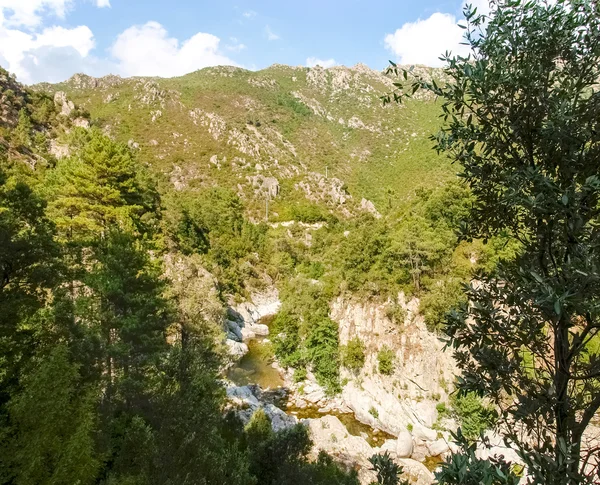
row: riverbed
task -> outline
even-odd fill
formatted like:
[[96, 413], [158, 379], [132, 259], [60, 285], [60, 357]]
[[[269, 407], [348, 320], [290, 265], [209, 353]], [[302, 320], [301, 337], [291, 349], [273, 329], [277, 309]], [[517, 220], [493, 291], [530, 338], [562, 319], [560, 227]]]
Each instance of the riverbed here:
[[[248, 343], [249, 351], [234, 365], [228, 369], [226, 377], [238, 386], [257, 385], [264, 391], [282, 391], [273, 393], [279, 398], [272, 403], [289, 414], [301, 419], [312, 419], [319, 418], [327, 414], [335, 416], [344, 424], [349, 434], [364, 437], [372, 447], [379, 447], [388, 439], [394, 439], [394, 436], [371, 427], [357, 420], [353, 413], [346, 413], [332, 412], [322, 413], [315, 407], [308, 406], [303, 408], [289, 407], [286, 398], [287, 394], [284, 380], [279, 371], [273, 365], [273, 354], [271, 344], [268, 338], [253, 338]], [[269, 325], [273, 317], [265, 317], [258, 322]]]

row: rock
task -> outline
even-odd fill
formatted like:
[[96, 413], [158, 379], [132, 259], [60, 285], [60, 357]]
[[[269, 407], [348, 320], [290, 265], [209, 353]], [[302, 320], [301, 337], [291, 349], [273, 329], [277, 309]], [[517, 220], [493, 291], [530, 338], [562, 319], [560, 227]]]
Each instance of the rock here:
[[58, 159], [61, 159], [70, 156], [71, 153], [69, 145], [60, 144], [53, 138], [50, 142], [50, 150], [49, 148], [50, 153]]
[[278, 180], [274, 177], [266, 177], [260, 174], [253, 176], [248, 176], [247, 179], [251, 184], [255, 190], [255, 193], [262, 194], [268, 194], [270, 198], [275, 198], [279, 194], [280, 186]]
[[74, 103], [68, 99], [66, 93], [61, 91], [57, 91], [54, 96], [54, 101], [55, 105], [61, 107], [61, 111], [60, 114], [68, 117], [75, 108]]
[[253, 393], [249, 386], [232, 386], [227, 387], [226, 392], [227, 396], [235, 403], [239, 405], [245, 404], [257, 408], [260, 406], [260, 403], [256, 397]]
[[255, 325], [251, 325], [250, 329], [257, 335], [261, 336], [265, 336], [269, 335], [269, 328], [267, 325], [263, 324], [253, 324]]
[[331, 415], [327, 415], [320, 418], [307, 420], [309, 429], [314, 443], [314, 447], [319, 450], [323, 450], [336, 456], [348, 459], [355, 462], [365, 462], [373, 454], [373, 450], [366, 440], [361, 437], [351, 435], [337, 417]]
[[400, 458], [408, 458], [412, 455], [414, 446], [412, 436], [410, 432], [406, 430], [401, 432], [398, 436], [396, 444], [396, 455]]
[[286, 414], [284, 411], [272, 404], [268, 404], [264, 406], [265, 413], [271, 420], [272, 428], [275, 432], [295, 425], [298, 422], [296, 417]]
[[244, 341], [250, 340], [256, 338], [256, 334], [252, 329], [252, 327], [242, 327], [241, 330], [242, 337]]
[[[264, 403], [260, 401], [256, 394], [253, 386], [237, 386], [231, 385], [226, 388], [227, 395], [230, 402], [238, 407], [236, 413], [243, 423], [247, 423], [258, 409], [262, 408], [271, 421], [271, 426], [274, 431], [278, 431], [295, 425], [298, 421], [296, 417], [288, 415], [282, 410], [271, 403]], [[256, 387], [256, 391], [260, 394], [260, 388]]]
[[90, 123], [88, 119], [82, 117], [78, 117], [73, 120], [73, 125], [79, 127], [87, 129], [90, 127]]
[[439, 456], [451, 450], [445, 439], [439, 439], [435, 441], [427, 444], [430, 456]]
[[388, 452], [391, 456], [396, 456], [397, 452], [397, 440], [391, 439], [389, 439], [384, 442], [382, 446], [380, 447], [379, 452], [382, 453]]
[[236, 360], [244, 356], [249, 351], [248, 346], [244, 343], [238, 342], [231, 339], [227, 339], [226, 344], [228, 348], [228, 352], [231, 357]]
[[431, 485], [434, 481], [434, 475], [420, 462], [410, 459], [397, 459], [397, 463], [403, 467], [403, 478], [408, 477], [412, 485]]
[[237, 322], [235, 322], [231, 320], [226, 320], [227, 331], [235, 337], [231, 339], [241, 343], [244, 337]]
[[417, 423], [413, 425], [412, 433], [415, 440], [434, 441], [438, 439], [437, 431], [434, 430]]
[[378, 219], [382, 217], [375, 207], [375, 206], [372, 201], [371, 201], [367, 199], [363, 198], [360, 203], [360, 207], [363, 211], [371, 213], [374, 217]]

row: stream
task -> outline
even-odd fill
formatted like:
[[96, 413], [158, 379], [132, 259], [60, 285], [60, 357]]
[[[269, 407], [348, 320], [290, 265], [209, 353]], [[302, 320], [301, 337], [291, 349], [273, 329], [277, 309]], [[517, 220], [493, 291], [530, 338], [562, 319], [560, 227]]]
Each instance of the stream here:
[[[266, 338], [257, 337], [247, 342], [249, 350], [237, 363], [228, 369], [226, 377], [237, 386], [257, 385], [266, 391], [285, 390], [285, 382], [278, 370], [272, 366], [272, 351], [270, 341]], [[349, 434], [364, 437], [372, 447], [379, 447], [388, 439], [396, 439], [393, 435], [372, 428], [356, 419], [353, 413], [330, 412], [325, 414], [336, 416], [345, 426]], [[306, 407], [302, 408], [288, 407], [287, 398], [274, 399], [273, 403], [288, 414], [293, 415], [299, 419], [319, 418], [325, 415], [315, 407]], [[274, 317], [270, 316], [261, 318], [258, 323], [269, 325]], [[286, 396], [286, 392], [274, 393], [279, 397]]]

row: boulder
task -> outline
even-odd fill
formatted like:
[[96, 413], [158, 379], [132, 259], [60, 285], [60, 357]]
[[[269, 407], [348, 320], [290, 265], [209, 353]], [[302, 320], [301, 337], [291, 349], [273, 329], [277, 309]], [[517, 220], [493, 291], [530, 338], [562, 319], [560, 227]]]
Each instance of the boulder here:
[[397, 459], [397, 463], [403, 467], [403, 478], [408, 477], [412, 485], [431, 485], [434, 481], [434, 475], [421, 463], [412, 459]]
[[391, 439], [387, 439], [382, 445], [379, 449], [378, 453], [386, 453], [386, 452], [393, 456], [396, 456], [397, 450], [397, 440]]
[[439, 456], [451, 450], [448, 444], [445, 439], [439, 439], [435, 441], [427, 444], [430, 456]]
[[235, 322], [230, 320], [226, 320], [227, 329], [228, 333], [232, 335], [234, 337], [229, 337], [238, 342], [242, 342], [243, 338], [243, 335], [238, 324]]
[[60, 114], [68, 117], [75, 108], [74, 103], [68, 99], [66, 93], [62, 91], [57, 91], [54, 96], [54, 102], [57, 107], [61, 107], [61, 111]]
[[244, 343], [235, 341], [231, 339], [227, 339], [226, 344], [228, 348], [228, 352], [230, 356], [234, 359], [239, 359], [245, 355], [249, 351], [248, 346]]
[[401, 432], [398, 436], [396, 444], [396, 455], [400, 458], [408, 458], [412, 455], [414, 446], [412, 436], [410, 432], [406, 430]]
[[269, 328], [267, 325], [263, 324], [255, 324], [250, 326], [250, 330], [254, 332], [256, 335], [261, 336], [265, 336], [269, 335]]
[[416, 440], [431, 441], [437, 441], [438, 437], [437, 431], [417, 423], [413, 425], [412, 434]]

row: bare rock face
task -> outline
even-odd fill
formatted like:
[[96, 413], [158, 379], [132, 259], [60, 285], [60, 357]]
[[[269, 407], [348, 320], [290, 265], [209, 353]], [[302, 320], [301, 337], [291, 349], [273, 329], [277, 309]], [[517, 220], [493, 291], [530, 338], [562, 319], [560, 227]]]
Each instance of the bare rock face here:
[[434, 480], [433, 474], [422, 464], [417, 461], [407, 458], [399, 458], [393, 450], [394, 441], [390, 440], [381, 448], [372, 448], [364, 438], [357, 436], [350, 435], [344, 425], [334, 416], [328, 415], [317, 419], [306, 420], [314, 443], [314, 452], [325, 451], [331, 455], [338, 461], [350, 467], [358, 468], [359, 478], [362, 484], [368, 484], [375, 481], [376, 477], [368, 460], [373, 454], [389, 451], [394, 460], [403, 467], [402, 479], [408, 479], [412, 484], [423, 485], [431, 485]]
[[62, 91], [57, 91], [54, 96], [54, 102], [56, 106], [61, 108], [60, 114], [69, 117], [75, 108], [74, 103], [68, 99], [66, 93]]
[[277, 290], [274, 287], [260, 293], [256, 293], [252, 295], [250, 301], [243, 302], [239, 304], [231, 304], [228, 310], [229, 320], [235, 323], [238, 327], [244, 340], [248, 340], [257, 336], [265, 336], [269, 335], [269, 326], [258, 322], [262, 317], [274, 315], [278, 312], [281, 304]]
[[244, 343], [236, 341], [237, 340], [227, 339], [226, 341], [226, 345], [228, 349], [228, 353], [232, 359], [237, 360], [241, 359], [249, 351], [248, 346]]
[[78, 117], [73, 120], [73, 125], [79, 127], [87, 129], [90, 127], [90, 123], [88, 119], [82, 117]]
[[274, 177], [266, 177], [260, 174], [253, 176], [248, 176], [247, 178], [249, 182], [250, 182], [256, 193], [268, 194], [270, 198], [275, 198], [279, 193], [280, 188], [278, 180]]
[[69, 147], [70, 146], [58, 143], [54, 138], [50, 142], [50, 147], [49, 149], [50, 153], [58, 159], [61, 159], [69, 156], [71, 152]]
[[379, 219], [382, 217], [381, 215], [377, 210], [373, 202], [367, 199], [363, 198], [361, 201], [360, 206], [361, 210], [372, 214], [375, 218]]

